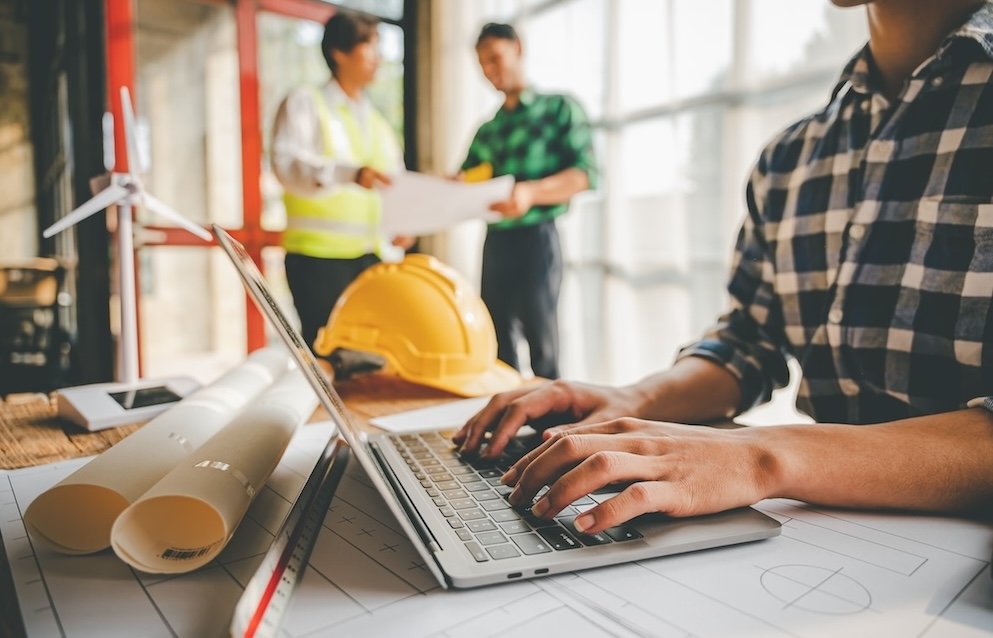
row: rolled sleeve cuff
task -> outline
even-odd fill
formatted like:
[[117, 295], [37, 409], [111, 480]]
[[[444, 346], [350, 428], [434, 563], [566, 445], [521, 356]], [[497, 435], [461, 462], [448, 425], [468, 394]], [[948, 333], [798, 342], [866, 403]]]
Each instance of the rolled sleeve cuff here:
[[741, 393], [741, 401], [737, 410], [737, 415], [771, 398], [772, 385], [762, 372], [760, 367], [745, 353], [727, 343], [716, 340], [704, 340], [680, 350], [676, 360], [692, 356], [705, 358], [721, 366], [733, 375], [739, 382]]
[[967, 402], [966, 407], [971, 408], [979, 407], [993, 413], [993, 396], [986, 396], [984, 397], [979, 397], [972, 399]]
[[588, 190], [596, 190], [599, 185], [599, 174], [596, 166], [586, 163], [581, 163], [574, 167], [583, 172], [587, 176], [588, 184], [587, 186]]

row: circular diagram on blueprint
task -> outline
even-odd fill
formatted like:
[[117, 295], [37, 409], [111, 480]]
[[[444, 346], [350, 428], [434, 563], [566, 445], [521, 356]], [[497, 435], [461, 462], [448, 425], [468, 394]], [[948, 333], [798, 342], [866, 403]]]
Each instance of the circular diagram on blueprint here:
[[820, 614], [841, 615], [857, 614], [869, 608], [872, 602], [870, 593], [864, 586], [855, 580], [841, 573], [841, 569], [834, 570], [810, 565], [794, 564], [774, 567], [763, 571], [760, 580], [762, 587], [775, 598], [785, 603], [785, 608], [797, 608]]

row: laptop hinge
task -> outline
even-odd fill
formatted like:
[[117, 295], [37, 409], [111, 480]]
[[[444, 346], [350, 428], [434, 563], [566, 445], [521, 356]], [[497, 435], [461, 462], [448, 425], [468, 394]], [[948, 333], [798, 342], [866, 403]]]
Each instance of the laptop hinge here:
[[390, 484], [409, 520], [425, 546], [433, 553], [440, 552], [440, 547], [435, 537], [429, 530], [404, 489], [401, 485], [398, 478], [377, 444], [370, 442], [368, 446], [375, 456], [378, 464], [384, 476]]

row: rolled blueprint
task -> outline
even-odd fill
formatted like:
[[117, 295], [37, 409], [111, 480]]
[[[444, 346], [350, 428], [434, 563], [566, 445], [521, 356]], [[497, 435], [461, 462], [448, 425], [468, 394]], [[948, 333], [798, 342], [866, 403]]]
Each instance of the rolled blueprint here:
[[120, 558], [136, 569], [152, 573], [180, 573], [190, 571], [211, 561], [227, 544], [254, 498], [277, 465], [298, 425], [306, 420], [317, 406], [316, 395], [301, 372], [294, 370], [287, 373], [224, 427], [120, 514], [111, 531], [111, 546]]
[[34, 540], [42, 545], [66, 554], [84, 554], [99, 551], [109, 546], [112, 525], [120, 513], [221, 428], [235, 417], [237, 412], [287, 370], [289, 354], [281, 348], [264, 348], [254, 352], [243, 362], [217, 380], [185, 398], [36, 498], [28, 507], [24, 516], [25, 527]]

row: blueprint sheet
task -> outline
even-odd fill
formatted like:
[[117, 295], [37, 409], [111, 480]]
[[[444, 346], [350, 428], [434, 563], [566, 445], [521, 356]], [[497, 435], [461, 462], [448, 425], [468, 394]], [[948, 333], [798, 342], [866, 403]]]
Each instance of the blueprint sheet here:
[[[467, 591], [445, 591], [437, 585], [356, 462], [351, 464], [328, 511], [310, 563], [283, 625], [284, 636], [387, 636], [464, 637], [499, 636], [797, 636], [993, 636], [993, 586], [988, 568], [993, 530], [986, 524], [952, 519], [855, 513], [815, 508], [792, 501], [764, 501], [759, 508], [785, 523], [781, 537], [749, 544]], [[234, 605], [257, 566], [331, 431], [326, 424], [302, 427], [270, 481], [253, 504], [231, 543], [211, 565], [183, 576], [153, 576], [134, 571], [109, 552], [86, 556], [62, 556], [32, 546], [20, 518], [31, 499], [78, 467], [85, 459], [0, 473], [0, 529], [28, 636], [226, 636]]]

